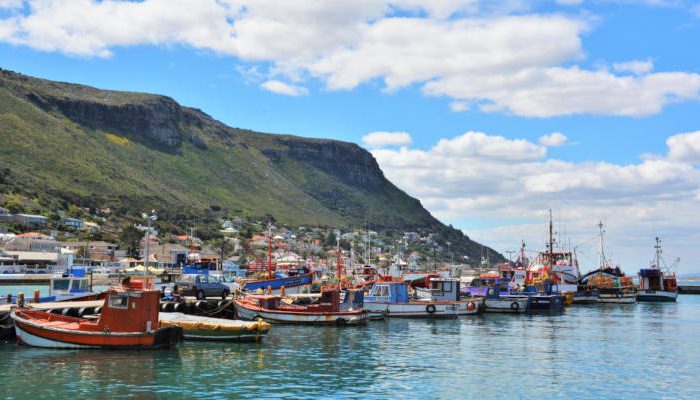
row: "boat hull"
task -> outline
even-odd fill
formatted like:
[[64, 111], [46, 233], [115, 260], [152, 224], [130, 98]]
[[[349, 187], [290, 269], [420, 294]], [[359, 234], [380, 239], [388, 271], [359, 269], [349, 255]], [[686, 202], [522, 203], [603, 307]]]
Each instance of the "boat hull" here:
[[[402, 303], [370, 302], [364, 301], [364, 308], [374, 315], [382, 314], [386, 317], [395, 318], [454, 318], [458, 316], [460, 311], [460, 306], [459, 302], [423, 302], [421, 301]], [[465, 311], [467, 306], [465, 303]]]
[[107, 348], [159, 348], [174, 347], [182, 338], [182, 329], [177, 327], [162, 328], [152, 332], [144, 333], [137, 332], [131, 333], [87, 332], [43, 326], [41, 322], [25, 319], [13, 312], [11, 315], [14, 320], [17, 339], [22, 344], [36, 347], [74, 349]]
[[676, 302], [678, 294], [677, 292], [654, 290], [640, 290], [637, 294], [637, 301], [642, 302]]
[[223, 319], [190, 315], [175, 313], [160, 313], [159, 327], [178, 326], [183, 329], [185, 340], [211, 341], [227, 341], [234, 342], [259, 341], [266, 336], [271, 325], [261, 320], [252, 322], [236, 320]]
[[485, 309], [484, 311], [488, 313], [523, 313], [527, 311], [528, 307], [528, 298], [506, 298], [490, 299], [486, 298], [484, 301]]
[[304, 324], [345, 325], [357, 325], [366, 323], [368, 316], [366, 310], [357, 310], [344, 312], [318, 313], [311, 313], [271, 310], [254, 306], [248, 303], [240, 301], [236, 301], [236, 311], [239, 318], [246, 320], [256, 320], [261, 317], [266, 322], [282, 324]]
[[632, 304], [637, 301], [637, 297], [636, 293], [600, 293], [598, 296], [597, 303], [610, 304]]

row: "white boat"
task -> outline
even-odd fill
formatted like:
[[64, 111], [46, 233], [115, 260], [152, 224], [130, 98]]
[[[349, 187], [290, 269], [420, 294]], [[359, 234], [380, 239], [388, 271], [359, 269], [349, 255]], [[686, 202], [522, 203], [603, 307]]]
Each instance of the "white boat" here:
[[364, 298], [364, 308], [371, 313], [372, 316], [383, 315], [387, 317], [426, 318], [435, 318], [458, 317], [460, 310], [460, 302], [450, 301], [411, 300], [408, 292], [408, 288], [406, 282], [379, 282], [374, 284], [368, 296]]
[[98, 295], [97, 293], [90, 290], [90, 283], [88, 277], [68, 276], [52, 277], [49, 284], [49, 298], [45, 301], [64, 301], [82, 299]]
[[[637, 300], [641, 302], [676, 302], [678, 293], [677, 283], [675, 273], [670, 272], [667, 277], [661, 268], [665, 263], [661, 255], [662, 253], [660, 240], [657, 236], [655, 247], [656, 251], [654, 259], [649, 268], [640, 270], [639, 275], [639, 289], [637, 293]], [[680, 261], [678, 259], [674, 265]], [[665, 269], [670, 270], [667, 266]]]
[[456, 302], [458, 307], [457, 312], [458, 315], [472, 315], [480, 313], [483, 309], [483, 298], [460, 298], [460, 280], [452, 278], [430, 278], [430, 288], [416, 288], [416, 296], [419, 301], [444, 302]]

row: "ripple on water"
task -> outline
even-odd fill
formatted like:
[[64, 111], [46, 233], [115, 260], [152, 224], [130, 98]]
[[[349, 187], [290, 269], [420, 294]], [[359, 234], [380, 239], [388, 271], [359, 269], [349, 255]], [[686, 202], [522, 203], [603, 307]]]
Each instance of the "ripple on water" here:
[[700, 323], [700, 297], [682, 296], [677, 304], [642, 304], [627, 306], [597, 306], [568, 308], [562, 315], [488, 315], [449, 320], [395, 320], [372, 322], [366, 326], [354, 328], [291, 326], [274, 326], [263, 344], [186, 343], [176, 350], [156, 351], [59, 351], [27, 348], [12, 344], [0, 345], [0, 368], [4, 373], [0, 388], [3, 398], [64, 398], [87, 399], [121, 397], [144, 398], [325, 398], [329, 397], [373, 399], [396, 398], [619, 398], [700, 398], [700, 337], [696, 334]]

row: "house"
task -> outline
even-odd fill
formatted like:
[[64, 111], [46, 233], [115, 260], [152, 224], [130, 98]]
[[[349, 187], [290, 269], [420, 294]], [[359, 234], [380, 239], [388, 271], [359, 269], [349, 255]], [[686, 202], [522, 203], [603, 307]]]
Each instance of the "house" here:
[[62, 226], [67, 229], [74, 230], [79, 230], [83, 228], [83, 222], [81, 219], [73, 218], [63, 218], [63, 219], [59, 221], [59, 225]]
[[91, 222], [87, 221], [84, 221], [83, 224], [82, 230], [92, 233], [96, 232], [100, 230], [100, 226], [96, 223]]
[[53, 252], [58, 252], [59, 244], [54, 238], [37, 232], [28, 232], [16, 236], [7, 242], [4, 249], [10, 251]]
[[112, 262], [115, 260], [116, 244], [100, 241], [79, 241], [77, 242], [61, 242], [61, 247], [71, 251], [75, 254], [76, 259], [84, 259], [91, 264], [96, 263]]
[[48, 217], [43, 216], [39, 215], [23, 214], [14, 214], [12, 220], [13, 222], [19, 225], [27, 227], [45, 227], [48, 222]]
[[404, 232], [403, 237], [404, 240], [409, 241], [416, 241], [420, 239], [420, 235], [416, 232]]

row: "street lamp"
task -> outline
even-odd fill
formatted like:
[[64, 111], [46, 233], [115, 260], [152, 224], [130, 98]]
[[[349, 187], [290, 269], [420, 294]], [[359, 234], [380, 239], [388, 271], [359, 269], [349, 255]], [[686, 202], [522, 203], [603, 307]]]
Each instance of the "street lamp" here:
[[148, 271], [149, 256], [150, 246], [150, 239], [151, 221], [157, 220], [157, 213], [155, 210], [151, 210], [150, 216], [145, 213], [141, 214], [143, 218], [147, 219], [146, 241], [145, 246], [144, 272], [144, 276], [146, 276]]

